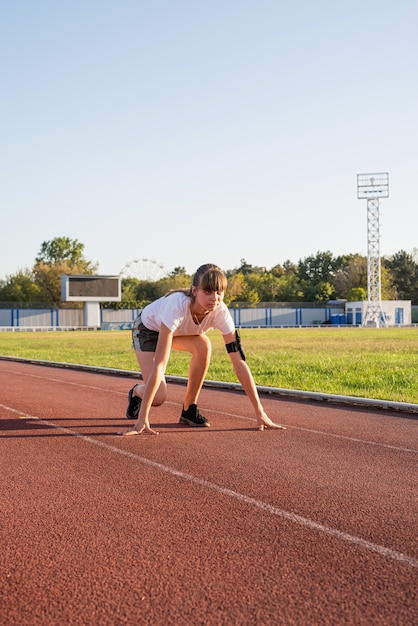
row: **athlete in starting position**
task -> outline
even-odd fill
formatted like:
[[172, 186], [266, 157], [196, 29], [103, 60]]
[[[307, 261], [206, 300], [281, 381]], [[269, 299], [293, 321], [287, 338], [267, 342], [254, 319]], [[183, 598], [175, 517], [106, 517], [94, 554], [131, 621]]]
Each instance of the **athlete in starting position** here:
[[197, 270], [190, 289], [173, 291], [146, 306], [135, 320], [132, 333], [133, 344], [142, 375], [143, 382], [134, 386], [128, 393], [129, 402], [126, 414], [127, 419], [136, 419], [135, 424], [121, 435], [159, 434], [150, 427], [149, 416], [151, 406], [159, 406], [166, 400], [167, 392], [165, 373], [171, 350], [174, 349], [189, 352], [191, 356], [186, 390], [180, 423], [197, 427], [210, 427], [209, 420], [200, 413], [197, 405], [200, 392], [209, 366], [211, 354], [211, 343], [205, 332], [214, 328], [221, 332], [236, 375], [252, 405], [257, 419], [259, 431], [266, 428], [285, 429], [282, 425], [275, 424], [265, 413], [251, 372], [245, 360], [245, 356], [231, 315], [223, 300], [227, 284], [226, 276], [220, 268], [212, 264], [204, 264]]

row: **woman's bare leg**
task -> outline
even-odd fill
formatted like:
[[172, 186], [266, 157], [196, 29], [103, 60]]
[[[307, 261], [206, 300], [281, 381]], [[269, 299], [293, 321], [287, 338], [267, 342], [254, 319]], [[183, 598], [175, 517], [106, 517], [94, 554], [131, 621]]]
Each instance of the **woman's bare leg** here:
[[173, 349], [189, 352], [192, 356], [189, 367], [188, 378], [184, 402], [184, 408], [186, 411], [191, 404], [197, 404], [199, 395], [210, 363], [212, 344], [206, 335], [195, 335], [191, 336], [174, 337], [173, 342]]
[[[145, 385], [148, 379], [152, 369], [155, 353], [151, 352], [144, 352], [136, 350], [135, 352], [136, 356], [142, 376], [143, 381], [135, 386], [133, 393], [136, 396], [142, 398]], [[152, 402], [152, 406], [159, 406], [165, 402], [167, 395], [167, 390], [166, 381], [163, 380]]]

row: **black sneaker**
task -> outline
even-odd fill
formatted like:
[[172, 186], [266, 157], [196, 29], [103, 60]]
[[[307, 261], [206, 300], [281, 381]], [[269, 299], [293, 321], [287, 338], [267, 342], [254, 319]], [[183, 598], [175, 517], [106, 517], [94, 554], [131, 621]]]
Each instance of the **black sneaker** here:
[[128, 392], [128, 399], [129, 403], [126, 412], [126, 419], [137, 419], [139, 413], [141, 402], [141, 398], [133, 395], [133, 391], [136, 385]]
[[190, 426], [201, 427], [209, 427], [210, 425], [209, 421], [205, 416], [201, 415], [196, 404], [191, 404], [187, 410], [187, 411], [183, 408], [179, 422]]

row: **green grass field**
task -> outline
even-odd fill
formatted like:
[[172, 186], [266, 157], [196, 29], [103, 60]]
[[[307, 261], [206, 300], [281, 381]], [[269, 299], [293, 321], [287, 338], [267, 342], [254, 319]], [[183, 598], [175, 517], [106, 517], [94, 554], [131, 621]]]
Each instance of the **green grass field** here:
[[[418, 403], [418, 328], [395, 329], [329, 328], [317, 328], [273, 329], [241, 329], [241, 335], [248, 363], [253, 373], [257, 385], [412, 403]], [[74, 331], [70, 332], [30, 332], [0, 333], [0, 354], [42, 360], [92, 365], [127, 370], [137, 370], [137, 362], [131, 347], [131, 336], [129, 331]], [[212, 331], [209, 335], [213, 345], [213, 356], [207, 378], [211, 380], [237, 382], [220, 334]], [[187, 376], [189, 358], [187, 354], [173, 351], [166, 374], [177, 376]]]

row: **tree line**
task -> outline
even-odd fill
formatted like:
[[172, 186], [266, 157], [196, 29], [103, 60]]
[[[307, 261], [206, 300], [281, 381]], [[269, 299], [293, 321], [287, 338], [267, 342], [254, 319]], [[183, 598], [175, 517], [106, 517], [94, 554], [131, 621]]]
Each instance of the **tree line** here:
[[[225, 271], [228, 278], [228, 289], [224, 299], [229, 307], [245, 305], [309, 302], [320, 306], [332, 300], [343, 300], [352, 301], [367, 300], [367, 258], [357, 253], [335, 256], [330, 251], [318, 252], [294, 263], [288, 260], [271, 268], [250, 265], [242, 258], [239, 267]], [[27, 268], [0, 280], [0, 303], [4, 306], [63, 306], [61, 299], [61, 274], [98, 274], [98, 264], [86, 259], [84, 255], [84, 244], [68, 237], [57, 237], [52, 240], [43, 242], [32, 268]], [[383, 300], [411, 300], [413, 305], [418, 305], [418, 250], [414, 249], [411, 253], [403, 250], [381, 259], [381, 288]], [[174, 289], [190, 287], [192, 277], [180, 265], [158, 280], [142, 280], [136, 277], [122, 277], [122, 302], [107, 304], [113, 308], [139, 308]], [[72, 309], [77, 304], [71, 303]]]

